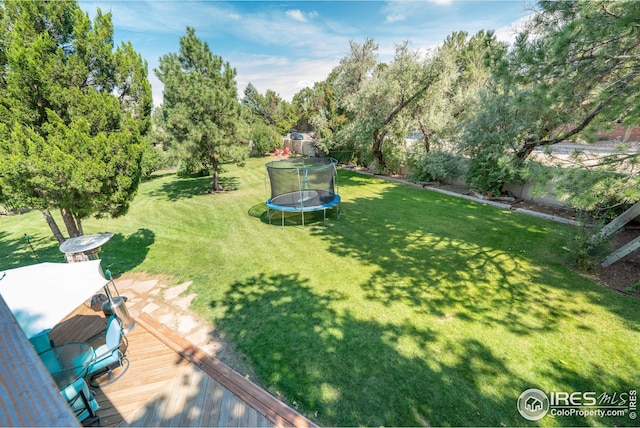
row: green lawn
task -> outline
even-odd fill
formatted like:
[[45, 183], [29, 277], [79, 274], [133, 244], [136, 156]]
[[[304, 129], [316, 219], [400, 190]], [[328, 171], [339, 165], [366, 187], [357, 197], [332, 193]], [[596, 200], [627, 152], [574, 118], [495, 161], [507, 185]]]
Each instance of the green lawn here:
[[[265, 223], [265, 159], [250, 159], [245, 168], [228, 167], [223, 184], [234, 190], [219, 194], [205, 194], [209, 178], [178, 179], [174, 174], [159, 175], [142, 185], [128, 215], [122, 219], [85, 220], [85, 233], [111, 232], [116, 234], [101, 252], [103, 263], [116, 275], [133, 271], [167, 275], [176, 281], [193, 280], [189, 293], [198, 293], [192, 308], [212, 322], [247, 358], [260, 379], [253, 379], [274, 393], [282, 395], [320, 425], [537, 425], [637, 425], [628, 416], [615, 418], [547, 416], [538, 422], [527, 422], [515, 409], [519, 394], [530, 387], [548, 391], [620, 393], [640, 387], [640, 305], [637, 299], [616, 294], [569, 270], [563, 263], [569, 228], [563, 225], [346, 171], [338, 171], [344, 213], [338, 221], [332, 212], [324, 228], [321, 212], [304, 228], [291, 224], [283, 228]], [[34, 212], [0, 219], [0, 270], [36, 262], [23, 237], [27, 232], [42, 262], [64, 260], [40, 213]]]

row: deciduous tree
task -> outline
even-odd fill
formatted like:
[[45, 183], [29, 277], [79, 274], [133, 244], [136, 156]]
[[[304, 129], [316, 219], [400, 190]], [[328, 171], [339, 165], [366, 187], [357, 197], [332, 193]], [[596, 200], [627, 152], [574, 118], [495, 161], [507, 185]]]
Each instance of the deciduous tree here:
[[[438, 77], [434, 72], [433, 61], [419, 57], [417, 52], [409, 50], [407, 42], [396, 47], [395, 57], [390, 64], [378, 64], [374, 69], [362, 54], [363, 50], [352, 47], [352, 56], [342, 62], [343, 69], [341, 75], [352, 74], [342, 78], [342, 91], [346, 95], [339, 101], [347, 113], [348, 123], [342, 128], [338, 138], [351, 142], [357, 147], [367, 147], [377, 162], [379, 168], [385, 172], [388, 168], [384, 153], [386, 145], [393, 152], [393, 146], [401, 140], [407, 129], [405, 118], [402, 114], [407, 107], [417, 102]], [[349, 93], [345, 88], [354, 92]]]
[[473, 116], [481, 106], [478, 102], [479, 93], [486, 85], [487, 80], [491, 74], [491, 67], [497, 57], [503, 54], [506, 46], [499, 42], [493, 32], [481, 30], [470, 37], [465, 31], [455, 32], [446, 37], [442, 45], [434, 54], [437, 58], [435, 71], [439, 78], [428, 88], [424, 95], [412, 105], [409, 111], [416, 127], [421, 130], [424, 140], [424, 146], [426, 153], [438, 142], [454, 143], [466, 119]]

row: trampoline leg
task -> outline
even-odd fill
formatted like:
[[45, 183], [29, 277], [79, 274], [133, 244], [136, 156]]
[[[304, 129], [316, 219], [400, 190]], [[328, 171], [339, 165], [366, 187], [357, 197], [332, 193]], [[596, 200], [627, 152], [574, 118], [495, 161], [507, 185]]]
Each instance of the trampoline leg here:
[[282, 211], [282, 226], [284, 229], [284, 211]]
[[302, 216], [302, 224], [303, 228], [305, 226], [304, 215], [304, 211], [301, 212]]
[[324, 209], [323, 212], [323, 226], [326, 226], [326, 209]]

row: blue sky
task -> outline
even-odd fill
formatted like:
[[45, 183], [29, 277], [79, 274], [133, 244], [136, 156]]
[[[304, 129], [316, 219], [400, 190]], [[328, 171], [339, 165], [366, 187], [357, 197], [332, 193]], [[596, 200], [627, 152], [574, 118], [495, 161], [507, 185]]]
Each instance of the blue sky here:
[[80, 2], [80, 6], [92, 16], [98, 7], [104, 12], [112, 11], [115, 42], [131, 40], [134, 48], [148, 61], [155, 106], [162, 103], [162, 85], [153, 72], [161, 55], [179, 51], [179, 38], [185, 34], [187, 25], [195, 28], [197, 37], [207, 42], [213, 53], [220, 56], [237, 70], [238, 93], [241, 97], [248, 83], [252, 83], [263, 95], [270, 88], [288, 101], [304, 87], [325, 79], [329, 73], [349, 51], [349, 40], [361, 43], [369, 36], [379, 44], [379, 61], [389, 61], [393, 56], [395, 45], [408, 40], [412, 49], [429, 49], [440, 44], [445, 37], [455, 31], [463, 30], [471, 34], [483, 29], [494, 29], [501, 40], [511, 41], [519, 22], [531, 13], [526, 8], [532, 4], [528, 1], [505, 0], [499, 1], [465, 0], [355, 1], [255, 1], [94, 0]]

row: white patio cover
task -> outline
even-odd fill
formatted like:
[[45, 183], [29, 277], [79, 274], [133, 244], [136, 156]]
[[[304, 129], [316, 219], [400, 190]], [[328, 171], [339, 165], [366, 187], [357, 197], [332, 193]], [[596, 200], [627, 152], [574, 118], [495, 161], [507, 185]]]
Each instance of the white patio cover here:
[[107, 283], [100, 267], [100, 259], [74, 263], [42, 263], [4, 271], [0, 271], [0, 293], [28, 338], [47, 328], [52, 328], [79, 305], [90, 298], [102, 287]]

